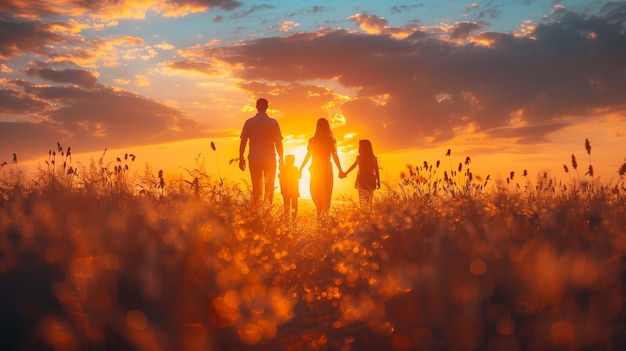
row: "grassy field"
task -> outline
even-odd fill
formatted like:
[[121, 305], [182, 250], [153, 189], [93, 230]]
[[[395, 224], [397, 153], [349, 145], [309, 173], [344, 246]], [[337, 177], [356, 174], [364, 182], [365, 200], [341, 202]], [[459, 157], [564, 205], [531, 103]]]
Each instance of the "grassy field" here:
[[331, 224], [318, 226], [311, 203], [302, 201], [297, 227], [285, 226], [278, 195], [274, 207], [252, 208], [248, 191], [209, 176], [201, 169], [190, 170], [184, 179], [168, 180], [147, 166], [143, 174], [133, 173], [134, 155], [123, 155], [107, 163], [103, 159], [86, 166], [72, 166], [70, 152], [59, 147], [50, 157], [47, 167], [28, 179], [20, 173], [17, 163], [4, 165], [0, 182], [0, 340], [3, 350], [510, 350], [623, 350], [626, 346], [626, 209], [625, 164], [610, 183], [604, 184], [565, 166], [572, 176], [566, 185], [545, 175], [511, 174], [506, 180], [476, 179], [469, 170], [469, 162], [444, 172], [438, 163], [408, 167], [399, 184], [387, 184], [376, 192], [373, 212], [366, 212], [348, 198], [333, 205]]

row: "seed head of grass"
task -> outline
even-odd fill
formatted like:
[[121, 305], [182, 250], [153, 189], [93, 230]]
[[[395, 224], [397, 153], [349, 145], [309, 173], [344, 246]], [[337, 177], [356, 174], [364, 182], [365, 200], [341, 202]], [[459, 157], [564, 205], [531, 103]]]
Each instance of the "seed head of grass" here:
[[574, 154], [572, 154], [571, 159], [572, 166], [576, 171], [577, 167], [577, 163], [576, 158]]
[[618, 172], [620, 176], [624, 176], [626, 173], [626, 161], [620, 168], [618, 171]]
[[585, 139], [585, 148], [588, 154], [590, 155], [591, 151], [591, 147], [590, 142], [588, 139]]

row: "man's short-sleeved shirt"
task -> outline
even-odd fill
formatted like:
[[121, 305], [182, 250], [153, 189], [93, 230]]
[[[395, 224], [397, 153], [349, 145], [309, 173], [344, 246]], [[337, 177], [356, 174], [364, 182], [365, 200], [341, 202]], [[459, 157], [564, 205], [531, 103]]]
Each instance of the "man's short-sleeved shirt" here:
[[282, 142], [282, 136], [278, 122], [264, 113], [257, 113], [257, 115], [245, 121], [240, 137], [241, 139], [249, 141], [248, 161], [252, 163], [271, 161], [276, 161], [276, 152], [275, 145]]

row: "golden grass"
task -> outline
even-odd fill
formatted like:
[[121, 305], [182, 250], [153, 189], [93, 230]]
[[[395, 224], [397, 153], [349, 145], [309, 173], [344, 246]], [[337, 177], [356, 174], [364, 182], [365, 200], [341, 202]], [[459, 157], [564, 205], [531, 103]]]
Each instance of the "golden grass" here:
[[318, 226], [311, 202], [302, 200], [297, 228], [289, 228], [282, 222], [282, 207], [277, 198], [273, 207], [252, 208], [248, 190], [208, 176], [201, 161], [181, 179], [166, 180], [147, 166], [142, 175], [132, 174], [133, 160], [129, 153], [106, 163], [106, 154], [88, 166], [71, 165], [70, 152], [59, 147], [46, 168], [30, 179], [19, 173], [17, 162], [5, 166], [0, 186], [0, 339], [8, 350], [455, 350], [478, 349], [511, 350], [586, 349], [609, 350], [626, 347], [624, 332], [626, 225], [626, 202], [623, 173], [613, 184], [600, 184], [589, 174], [565, 184], [543, 174], [531, 181], [527, 172], [511, 173], [506, 180], [478, 179], [470, 171], [471, 159], [443, 171], [440, 161], [409, 167], [400, 184], [388, 184], [376, 191], [373, 212], [362, 211], [350, 198], [334, 203], [328, 226]]

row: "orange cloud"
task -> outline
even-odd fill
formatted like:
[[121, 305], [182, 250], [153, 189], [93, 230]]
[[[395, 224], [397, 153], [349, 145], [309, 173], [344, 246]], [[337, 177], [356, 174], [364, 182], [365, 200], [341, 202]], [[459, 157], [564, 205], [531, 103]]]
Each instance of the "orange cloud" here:
[[20, 18], [35, 19], [50, 15], [74, 17], [87, 16], [92, 19], [105, 20], [132, 19], [144, 19], [147, 12], [152, 11], [162, 14], [167, 17], [178, 17], [194, 13], [201, 12], [214, 8], [220, 8], [226, 10], [233, 10], [243, 4], [234, 0], [189, 0], [182, 3], [176, 0], [155, 1], [147, 0], [96, 1], [82, 2], [71, 0], [40, 0], [35, 2], [27, 0], [5, 0], [0, 5], [0, 12], [11, 13]]
[[348, 18], [354, 22], [362, 29], [367, 33], [374, 34], [379, 34], [383, 33], [388, 26], [387, 20], [381, 17], [369, 15], [360, 14], [356, 14]]
[[[189, 79], [196, 91], [225, 85], [236, 98], [224, 97], [227, 93], [216, 89], [207, 97], [194, 97], [194, 102], [165, 103], [97, 83], [97, 69], [147, 63], [134, 61], [155, 59], [174, 47], [167, 43], [153, 44], [135, 36], [84, 38], [85, 23], [95, 29], [96, 17], [60, 24], [37, 20], [45, 11], [63, 11], [64, 1], [37, 9], [32, 6], [16, 18], [0, 17], [0, 28], [5, 35], [0, 45], [1, 69], [13, 78], [21, 71], [9, 59], [29, 60], [25, 79], [0, 79], [1, 112], [5, 121], [20, 115], [29, 122], [0, 125], [1, 142], [21, 143], [12, 133], [18, 132], [49, 139], [79, 140], [98, 150], [101, 141], [107, 146], [179, 140], [200, 135], [203, 127], [176, 107], [205, 102], [204, 109], [218, 110], [205, 101], [228, 101], [219, 113], [229, 114], [223, 120], [242, 114], [236, 101], [244, 94], [250, 97], [250, 113], [254, 97], [268, 96], [272, 114], [283, 121], [293, 140], [304, 140], [312, 131], [316, 118], [325, 117], [335, 122], [336, 132], [352, 138], [376, 135], [381, 151], [403, 149], [455, 140], [461, 134], [470, 132], [481, 137], [506, 140], [508, 144], [546, 142], [550, 134], [566, 127], [574, 117], [593, 118], [593, 110], [623, 116], [626, 109], [624, 72], [624, 18], [617, 16], [626, 4], [612, 4], [613, 10], [590, 16], [560, 9], [540, 23], [525, 23], [514, 33], [486, 32], [487, 23], [479, 21], [467, 21], [439, 26], [393, 27], [382, 17], [358, 14], [349, 18], [360, 30], [334, 29], [327, 28], [277, 37], [260, 37], [230, 44], [216, 40], [170, 52], [174, 57], [142, 71], [153, 75], [117, 74], [116, 85], [157, 85], [157, 72], [164, 77]], [[113, 10], [113, 4], [89, 4], [98, 18]], [[243, 16], [272, 6], [265, 4], [233, 15]], [[148, 4], [123, 1], [114, 5], [122, 7], [136, 4], [141, 12]], [[0, 4], [1, 9], [26, 4], [11, 0]], [[198, 1], [208, 6], [220, 6], [217, 1]], [[407, 11], [416, 7], [394, 7], [394, 11]], [[235, 6], [234, 2], [225, 1], [222, 6]], [[98, 144], [88, 137], [98, 136]], [[224, 122], [232, 128], [233, 120]], [[41, 123], [33, 126], [31, 119]]]
[[85, 87], [92, 87], [96, 86], [98, 74], [96, 73], [78, 69], [68, 69], [60, 70], [45, 68], [29, 68], [24, 71], [28, 74], [39, 77], [49, 81], [60, 83], [70, 83]]
[[300, 24], [296, 22], [288, 20], [284, 20], [280, 25], [278, 31], [281, 32], [288, 32], [300, 26]]
[[162, 50], [171, 50], [175, 48], [174, 46], [164, 41], [158, 44], [154, 46]]
[[404, 38], [408, 36], [414, 32], [415, 28], [411, 26], [409, 27], [392, 27], [388, 26], [388, 22], [384, 18], [371, 15], [357, 14], [347, 18], [357, 24], [361, 29], [370, 34], [383, 34], [390, 35], [397, 38]]
[[[11, 104], [2, 104], [0, 112], [4, 113], [9, 112], [27, 115], [34, 112], [43, 118], [39, 123], [12, 123], [0, 122], [0, 140], [3, 146], [10, 145], [19, 150], [46, 150], [51, 142], [59, 141], [64, 145], [80, 144], [85, 152], [98, 151], [108, 147], [121, 147], [140, 144], [151, 144], [205, 136], [201, 127], [178, 110], [127, 91], [100, 86], [88, 90], [80, 87], [38, 86], [20, 82], [15, 89], [0, 89], [0, 97]], [[21, 156], [27, 158], [34, 155], [27, 152]], [[24, 140], [23, 135], [29, 135], [28, 140]]]
[[[383, 149], [400, 149], [422, 144], [440, 142], [454, 138], [455, 131], [467, 129], [519, 143], [544, 142], [549, 134], [566, 126], [562, 116], [584, 116], [595, 108], [611, 106], [613, 110], [625, 111], [624, 86], [620, 65], [607, 66], [600, 63], [607, 60], [614, 62], [616, 55], [626, 60], [626, 53], [617, 43], [626, 40], [624, 32], [599, 30], [616, 19], [607, 15], [603, 20], [573, 13], [567, 13], [554, 20], [536, 26], [527, 37], [519, 37], [514, 34], [483, 31], [485, 24], [481, 22], [461, 22], [451, 26], [442, 35], [416, 30], [404, 39], [391, 36], [380, 36], [387, 29], [386, 20], [373, 16], [352, 16], [353, 20], [369, 30], [367, 34], [340, 29], [325, 29], [312, 33], [299, 33], [283, 37], [254, 39], [229, 47], [206, 47], [194, 51], [196, 60], [205, 62], [204, 71], [209, 75], [216, 62], [228, 65], [232, 74], [243, 81], [272, 82], [272, 90], [268, 84], [245, 85], [250, 92], [263, 93], [277, 99], [289, 89], [289, 95], [295, 106], [315, 96], [299, 86], [308, 86], [307, 82], [333, 80], [345, 88], [354, 89], [356, 94], [341, 104], [339, 114], [345, 118], [346, 130], [380, 134]], [[182, 69], [188, 64], [182, 57], [177, 66]], [[320, 96], [336, 99], [331, 91]], [[513, 114], [517, 122], [512, 126], [508, 121]], [[597, 33], [592, 41], [586, 33]], [[586, 28], [582, 36], [578, 27]], [[443, 92], [446, 97], [445, 102], [440, 99]], [[331, 115], [328, 110], [319, 115]], [[303, 130], [293, 125], [294, 130]]]
[[135, 80], [134, 85], [137, 87], [150, 87], [150, 81], [148, 77], [144, 75], [141, 75], [137, 74], [134, 76]]

